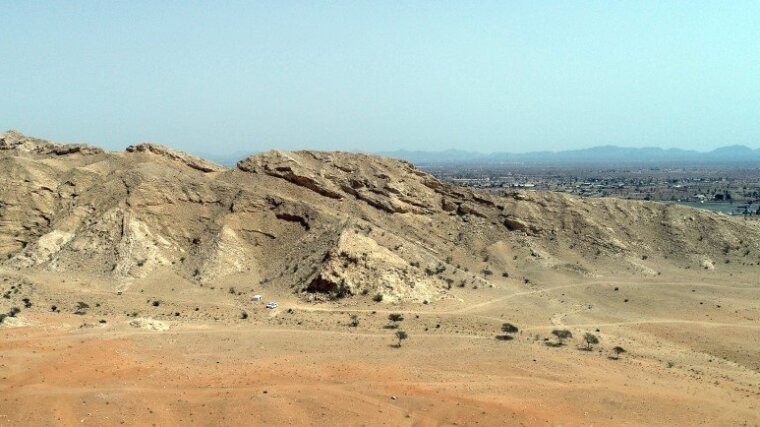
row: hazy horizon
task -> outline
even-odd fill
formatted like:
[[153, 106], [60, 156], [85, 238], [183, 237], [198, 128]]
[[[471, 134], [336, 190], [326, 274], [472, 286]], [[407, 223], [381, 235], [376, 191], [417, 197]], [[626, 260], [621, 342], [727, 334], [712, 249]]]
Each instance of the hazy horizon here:
[[301, 148], [373, 152], [462, 150], [483, 153], [557, 151], [603, 146], [678, 148], [705, 151], [732, 144], [760, 148], [760, 71], [759, 3], [663, 2], [600, 3], [505, 2], [453, 3], [291, 2], [214, 4], [169, 2], [2, 2], [5, 21], [0, 31], [0, 52], [6, 63], [0, 72], [0, 85], [6, 88], [0, 114], [0, 129], [16, 128], [28, 135], [68, 142], [86, 142], [114, 150], [148, 140], [196, 153], [232, 153]]

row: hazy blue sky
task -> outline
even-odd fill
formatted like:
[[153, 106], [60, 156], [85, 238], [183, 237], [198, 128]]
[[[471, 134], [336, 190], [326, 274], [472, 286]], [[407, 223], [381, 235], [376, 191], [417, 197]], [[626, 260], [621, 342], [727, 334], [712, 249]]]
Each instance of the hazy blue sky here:
[[403, 148], [428, 150], [454, 148], [484, 151], [524, 151], [575, 148], [606, 144], [708, 149], [732, 143], [760, 147], [760, 2], [730, 1], [581, 1], [337, 2], [303, 1], [234, 2], [102, 1], [0, 1], [0, 128], [16, 128], [28, 134], [65, 141], [84, 141], [114, 149], [147, 140], [197, 152], [257, 151], [275, 147], [377, 151]]

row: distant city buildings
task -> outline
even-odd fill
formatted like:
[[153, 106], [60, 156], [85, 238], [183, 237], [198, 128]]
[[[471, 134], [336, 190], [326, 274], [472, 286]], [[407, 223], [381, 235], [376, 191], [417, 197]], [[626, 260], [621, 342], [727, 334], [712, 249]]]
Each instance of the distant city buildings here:
[[547, 191], [560, 192], [585, 197], [615, 197], [625, 199], [680, 203], [736, 215], [754, 216], [760, 209], [760, 169], [746, 169], [711, 167], [697, 168], [680, 168], [581, 169], [554, 167], [511, 167], [442, 165], [427, 167], [428, 171], [439, 178], [463, 186], [489, 190], [497, 193], [515, 189], [530, 191]]

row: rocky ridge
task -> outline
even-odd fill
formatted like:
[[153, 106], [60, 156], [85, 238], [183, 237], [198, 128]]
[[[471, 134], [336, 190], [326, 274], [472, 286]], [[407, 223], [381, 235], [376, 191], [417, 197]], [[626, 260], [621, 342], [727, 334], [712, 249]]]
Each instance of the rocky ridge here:
[[355, 297], [428, 302], [447, 297], [451, 287], [493, 286], [494, 277], [522, 277], [537, 268], [587, 274], [606, 268], [622, 268], [642, 274], [658, 274], [642, 260], [655, 256], [678, 268], [715, 268], [715, 259], [757, 263], [759, 229], [755, 224], [681, 206], [611, 199], [585, 199], [559, 194], [515, 191], [500, 196], [446, 184], [406, 162], [367, 155], [337, 152], [269, 152], [247, 157], [232, 169], [152, 143], [130, 146], [124, 153], [112, 153], [84, 145], [69, 146], [23, 136], [14, 130], [0, 135], [0, 163], [5, 173], [0, 176], [0, 256], [3, 267], [23, 271], [74, 271], [113, 279], [113, 290], [127, 291], [133, 283], [167, 271], [198, 287], [230, 283], [249, 288], [274, 287], [312, 299]]

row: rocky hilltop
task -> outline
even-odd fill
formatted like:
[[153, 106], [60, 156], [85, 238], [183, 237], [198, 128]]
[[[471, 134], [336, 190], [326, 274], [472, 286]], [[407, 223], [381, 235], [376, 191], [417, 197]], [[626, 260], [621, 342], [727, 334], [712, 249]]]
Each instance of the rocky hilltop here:
[[126, 291], [136, 282], [160, 274], [175, 274], [194, 286], [271, 287], [307, 298], [372, 298], [386, 302], [399, 301], [432, 302], [449, 297], [451, 287], [474, 288], [491, 285], [494, 277], [522, 280], [538, 268], [584, 276], [621, 271], [647, 275], [659, 274], [646, 260], [655, 259], [674, 268], [714, 269], [717, 262], [757, 263], [760, 228], [754, 223], [675, 205], [612, 199], [584, 199], [561, 194], [514, 191], [501, 197], [447, 184], [403, 161], [367, 155], [338, 152], [268, 152], [243, 159], [233, 169], [155, 144], [132, 145], [124, 152], [109, 152], [86, 145], [58, 144], [9, 131], [0, 135], [0, 267], [18, 271], [71, 272], [109, 279], [112, 291]]

